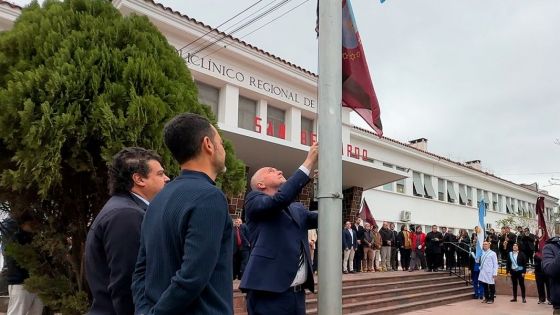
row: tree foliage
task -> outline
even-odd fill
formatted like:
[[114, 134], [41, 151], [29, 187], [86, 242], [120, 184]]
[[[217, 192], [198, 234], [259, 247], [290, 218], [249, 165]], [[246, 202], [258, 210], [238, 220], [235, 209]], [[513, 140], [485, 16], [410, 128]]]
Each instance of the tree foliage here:
[[[47, 305], [70, 314], [83, 314], [87, 303], [83, 272], [84, 241], [89, 225], [107, 198], [107, 166], [113, 155], [125, 146], [140, 146], [156, 150], [161, 154], [168, 173], [175, 175], [180, 171], [163, 144], [162, 131], [164, 123], [179, 113], [192, 112], [207, 116], [215, 123], [215, 118], [207, 107], [198, 103], [196, 87], [184, 62], [162, 34], [144, 17], [134, 16], [124, 17], [106, 0], [67, 0], [63, 2], [47, 1], [41, 6], [35, 2], [25, 8], [11, 30], [0, 34], [0, 171], [0, 201], [3, 207], [14, 213], [32, 209], [41, 220], [42, 227], [30, 248], [11, 247], [10, 251], [31, 273], [26, 286], [39, 293]], [[231, 144], [226, 141], [228, 171], [219, 181], [226, 192], [237, 193], [245, 187], [245, 166], [234, 157]]]

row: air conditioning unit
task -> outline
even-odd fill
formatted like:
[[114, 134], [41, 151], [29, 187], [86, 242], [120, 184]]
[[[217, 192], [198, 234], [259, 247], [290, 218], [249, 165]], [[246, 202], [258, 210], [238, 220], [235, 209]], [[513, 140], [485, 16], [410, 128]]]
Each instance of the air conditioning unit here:
[[403, 222], [409, 222], [411, 219], [411, 212], [409, 211], [401, 211], [400, 220]]
[[490, 223], [486, 223], [486, 231], [490, 231], [488, 230], [492, 229], [492, 224]]

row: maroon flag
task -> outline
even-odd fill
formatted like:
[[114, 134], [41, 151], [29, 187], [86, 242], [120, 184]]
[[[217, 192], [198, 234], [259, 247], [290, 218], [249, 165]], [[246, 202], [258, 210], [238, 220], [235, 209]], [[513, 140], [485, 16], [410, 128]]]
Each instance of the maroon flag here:
[[362, 207], [359, 214], [360, 218], [364, 221], [369, 223], [372, 227], [375, 226], [377, 226], [376, 222], [369, 208], [365, 199], [363, 201]]
[[365, 120], [372, 129], [380, 136], [383, 134], [380, 116], [380, 107], [373, 86], [360, 37], [357, 29], [351, 5], [350, 0], [342, 0], [342, 19], [342, 106], [351, 108]]
[[537, 235], [539, 239], [538, 247], [538, 251], [535, 255], [542, 259], [542, 250], [544, 247], [546, 242], [549, 238], [548, 232], [546, 226], [544, 210], [544, 197], [538, 197], [536, 204], [536, 211], [538, 219], [538, 231]]

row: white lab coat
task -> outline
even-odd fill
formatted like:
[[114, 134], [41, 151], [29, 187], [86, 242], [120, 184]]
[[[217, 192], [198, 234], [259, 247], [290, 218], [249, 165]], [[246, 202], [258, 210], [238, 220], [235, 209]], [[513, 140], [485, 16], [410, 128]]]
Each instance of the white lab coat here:
[[480, 281], [489, 284], [495, 284], [494, 278], [492, 277], [497, 276], [498, 270], [498, 263], [496, 253], [489, 249], [490, 250], [484, 251], [480, 259], [480, 271], [478, 279]]

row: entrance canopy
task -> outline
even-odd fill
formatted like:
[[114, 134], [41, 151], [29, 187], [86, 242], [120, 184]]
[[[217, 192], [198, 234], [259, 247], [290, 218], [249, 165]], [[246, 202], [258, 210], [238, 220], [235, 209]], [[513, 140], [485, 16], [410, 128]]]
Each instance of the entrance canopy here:
[[[254, 132], [237, 128], [230, 130], [225, 126], [220, 126], [224, 134], [225, 138], [229, 139], [234, 145], [236, 156], [243, 161], [249, 168], [248, 174], [250, 178], [258, 168], [269, 166], [274, 167], [284, 172], [285, 177], [289, 177], [301, 164], [307, 155], [308, 147], [285, 140], [262, 135]], [[342, 156], [342, 170], [343, 174], [342, 185], [343, 189], [354, 186], [361, 187], [365, 190], [376, 187], [408, 177], [407, 173], [385, 167], [378, 161], [370, 162], [346, 156]], [[333, 145], [323, 143], [320, 145]], [[323, 175], [319, 174], [319, 178]]]

